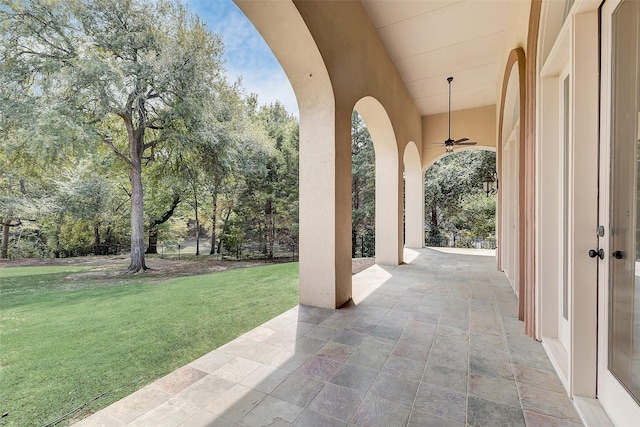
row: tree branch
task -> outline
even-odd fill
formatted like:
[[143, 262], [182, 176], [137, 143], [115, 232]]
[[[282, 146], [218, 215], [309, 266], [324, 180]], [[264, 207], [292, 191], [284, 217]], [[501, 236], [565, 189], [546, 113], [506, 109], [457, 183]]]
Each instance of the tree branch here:
[[160, 140], [155, 140], [148, 142], [143, 145], [143, 151], [144, 151], [149, 148], [155, 148], [155, 147], [159, 141]]
[[131, 197], [131, 193], [124, 185], [120, 184], [120, 188], [127, 194], [130, 199]]
[[22, 224], [21, 219], [18, 218], [16, 223], [12, 223], [13, 220], [12, 219], [8, 219], [6, 222], [2, 222], [3, 227], [4, 226], [13, 227], [21, 226]]
[[136, 98], [137, 94], [135, 91], [129, 94], [125, 109], [127, 117], [131, 117], [132, 116], [133, 108], [133, 104]]
[[154, 220], [150, 223], [149, 229], [152, 229], [159, 225], [164, 223], [170, 219], [174, 212], [180, 202], [180, 195], [174, 195], [170, 208], [166, 211], [164, 213], [161, 217]]
[[[151, 129], [160, 130], [164, 129], [164, 120], [158, 117], [156, 117], [147, 121], [147, 128]], [[160, 123], [158, 124], [155, 123]]]
[[115, 154], [119, 157], [129, 165], [132, 166], [132, 163], [130, 159], [126, 156], [115, 146], [111, 137], [104, 137], [103, 142], [109, 146]]

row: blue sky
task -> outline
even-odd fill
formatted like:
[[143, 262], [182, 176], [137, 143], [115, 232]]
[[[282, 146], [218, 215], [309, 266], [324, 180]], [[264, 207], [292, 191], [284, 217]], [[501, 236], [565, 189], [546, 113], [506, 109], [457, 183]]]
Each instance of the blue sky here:
[[293, 90], [285, 74], [266, 43], [245, 16], [231, 0], [185, 0], [186, 4], [190, 10], [206, 22], [209, 29], [213, 32], [221, 35], [225, 46], [225, 65], [230, 81], [235, 81], [237, 77], [242, 76], [243, 85], [247, 93], [257, 93], [259, 104], [269, 104], [279, 100], [291, 114], [298, 116], [298, 108]]

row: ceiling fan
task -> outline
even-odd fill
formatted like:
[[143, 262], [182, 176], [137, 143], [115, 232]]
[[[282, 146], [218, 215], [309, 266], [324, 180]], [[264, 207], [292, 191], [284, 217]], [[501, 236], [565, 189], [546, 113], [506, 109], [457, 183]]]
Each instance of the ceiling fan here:
[[478, 142], [469, 141], [468, 137], [455, 140], [451, 139], [451, 82], [453, 81], [453, 77], [448, 77], [447, 79], [449, 87], [449, 94], [448, 117], [448, 139], [444, 141], [444, 143], [438, 145], [444, 145], [447, 153], [453, 153], [454, 146], [461, 145], [474, 145]]

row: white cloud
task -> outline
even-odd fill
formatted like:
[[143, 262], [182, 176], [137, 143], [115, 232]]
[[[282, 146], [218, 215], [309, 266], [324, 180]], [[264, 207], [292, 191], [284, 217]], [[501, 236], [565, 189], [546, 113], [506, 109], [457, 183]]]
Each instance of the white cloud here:
[[298, 108], [295, 95], [286, 75], [265, 42], [257, 31], [244, 15], [231, 0], [188, 0], [186, 4], [190, 10], [200, 16], [207, 24], [210, 30], [221, 35], [225, 48], [225, 65], [228, 77], [231, 81], [235, 81], [238, 76], [243, 76], [243, 85], [247, 93], [257, 93], [259, 104], [271, 104], [277, 100], [281, 102], [290, 113], [298, 116]]

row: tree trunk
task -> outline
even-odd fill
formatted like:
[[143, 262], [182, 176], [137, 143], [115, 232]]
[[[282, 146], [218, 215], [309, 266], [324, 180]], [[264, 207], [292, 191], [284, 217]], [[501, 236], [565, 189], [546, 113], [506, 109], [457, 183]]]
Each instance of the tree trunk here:
[[433, 227], [437, 227], [438, 225], [437, 212], [435, 207], [432, 207], [431, 210], [431, 224]]
[[352, 231], [352, 258], [355, 258], [356, 256], [357, 237], [357, 234], [353, 228]]
[[100, 229], [99, 231], [100, 224], [97, 220], [94, 223], [94, 255], [101, 255], [100, 243]]
[[196, 256], [199, 256], [199, 249], [200, 231], [200, 227], [198, 210], [198, 206], [197, 197], [194, 196], [195, 204], [194, 202], [195, 217], [195, 221], [196, 231], [195, 235], [196, 241]]
[[132, 152], [130, 158], [130, 179], [132, 187], [131, 196], [131, 258], [130, 265], [127, 271], [129, 273], [135, 273], [147, 270], [145, 262], [144, 226], [143, 225], [143, 195], [141, 159], [142, 143], [133, 145], [140, 145], [140, 155], [136, 155], [136, 147], [130, 147]]
[[148, 232], [149, 236], [148, 245], [146, 252], [146, 254], [157, 254], [158, 231], [157, 227], [152, 227], [154, 228], [150, 228]]
[[266, 236], [267, 242], [266, 246], [268, 259], [272, 259], [274, 255], [274, 248], [275, 234], [274, 227], [273, 203], [272, 199], [267, 199], [265, 208], [266, 218]]
[[9, 238], [10, 224], [10, 220], [6, 220], [2, 222], [3, 231], [2, 246], [0, 258], [8, 258], [8, 246]]
[[262, 254], [266, 256], [267, 252], [267, 245], [266, 226], [263, 230], [262, 223], [259, 218], [255, 220], [258, 222], [256, 223], [255, 228], [257, 230], [259, 238], [259, 250], [260, 250]]
[[[105, 138], [104, 142], [109, 145], [115, 154], [126, 162], [129, 167], [131, 187], [131, 194], [130, 198], [131, 206], [131, 258], [127, 273], [135, 273], [147, 270], [145, 262], [145, 238], [143, 220], [143, 196], [142, 173], [142, 160], [145, 147], [145, 130], [147, 126], [147, 115], [144, 96], [140, 96], [144, 91], [137, 80], [135, 90], [129, 94], [125, 110], [115, 113], [123, 120], [127, 130], [128, 142], [128, 157], [117, 149], [111, 138]], [[133, 115], [137, 116], [135, 121]]]
[[212, 194], [212, 214], [211, 218], [212, 222], [211, 239], [211, 244], [210, 255], [214, 255], [216, 250], [216, 237], [217, 228], [216, 230], [217, 214], [217, 191]]
[[[113, 245], [113, 231], [112, 226], [108, 225], [104, 234], [104, 244], [103, 244], [105, 249], [104, 254], [106, 255], [110, 255], [110, 249], [111, 249]], [[118, 254], [119, 252], [118, 246], [117, 245], [114, 249], [113, 254]]]
[[16, 227], [22, 225], [21, 219], [18, 218], [14, 224], [11, 219], [12, 218], [8, 218], [4, 220], [4, 221], [0, 219], [3, 229], [2, 247], [0, 251], [0, 258], [9, 258], [8, 254], [9, 232], [11, 227]]
[[166, 222], [171, 218], [180, 202], [180, 195], [174, 195], [173, 198], [172, 203], [168, 210], [164, 212], [162, 216], [150, 222], [148, 229], [149, 237], [149, 244], [145, 254], [157, 254], [158, 230], [158, 226]]
[[58, 216], [58, 221], [56, 225], [55, 238], [54, 236], [55, 241], [54, 258], [60, 258], [60, 249], [61, 245], [60, 240], [60, 236], [62, 224], [64, 217], [64, 215], [61, 211]]
[[[228, 222], [232, 211], [231, 207], [228, 207], [227, 210], [226, 214], [223, 220], [223, 223], [222, 228], [224, 234], [224, 230], [227, 230], [227, 224]], [[217, 249], [217, 253], [220, 254], [221, 252], [222, 239], [221, 238], [218, 242]]]

